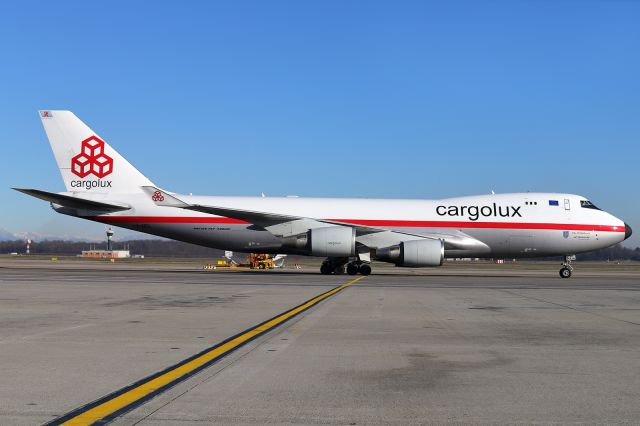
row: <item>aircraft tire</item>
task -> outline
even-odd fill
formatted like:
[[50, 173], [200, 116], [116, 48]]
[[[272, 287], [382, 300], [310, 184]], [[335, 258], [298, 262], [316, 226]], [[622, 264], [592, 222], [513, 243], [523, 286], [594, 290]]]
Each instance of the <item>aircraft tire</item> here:
[[348, 275], [355, 275], [357, 274], [359, 270], [358, 265], [353, 263], [349, 263], [348, 265], [347, 263], [346, 271]]
[[328, 264], [323, 263], [320, 268], [320, 270], [321, 274], [325, 275], [329, 275], [332, 273], [332, 269], [330, 265]]
[[570, 278], [572, 274], [572, 273], [571, 269], [564, 267], [560, 269], [559, 274], [561, 278]]
[[370, 266], [366, 264], [364, 264], [360, 266], [359, 270], [360, 274], [365, 275], [370, 275], [372, 270]]

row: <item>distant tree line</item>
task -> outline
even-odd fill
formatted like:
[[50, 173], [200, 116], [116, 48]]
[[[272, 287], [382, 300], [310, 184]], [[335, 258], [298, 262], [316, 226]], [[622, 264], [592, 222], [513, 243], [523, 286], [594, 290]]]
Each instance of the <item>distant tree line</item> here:
[[[169, 240], [152, 240], [133, 240], [121, 242], [114, 242], [114, 249], [129, 249], [132, 254], [138, 254], [150, 257], [202, 258], [220, 258], [224, 251], [182, 242]], [[82, 250], [97, 249], [106, 250], [106, 242], [98, 243], [79, 242], [56, 240], [45, 240], [40, 242], [32, 242], [30, 249], [32, 254], [47, 255], [78, 255]], [[611, 247], [577, 255], [577, 260], [631, 260], [640, 261], [640, 246], [633, 249], [624, 247], [619, 244]], [[26, 243], [22, 240], [0, 242], [0, 253], [5, 254], [14, 252], [23, 254], [26, 249]]]
[[640, 261], [640, 246], [633, 249], [624, 247], [619, 244], [611, 247], [577, 255], [577, 260], [631, 260]]
[[[177, 241], [151, 239], [153, 240], [133, 240], [121, 242], [114, 242], [113, 246], [114, 250], [130, 249], [132, 255], [137, 254], [147, 257], [205, 258], [220, 258], [224, 252], [220, 250]], [[71, 256], [80, 254], [85, 249], [107, 250], [106, 242], [100, 243], [79, 242], [58, 240], [46, 240], [38, 242], [32, 242], [30, 246], [30, 253], [36, 255], [64, 255]], [[4, 254], [11, 253], [17, 253], [24, 254], [26, 250], [26, 242], [22, 240], [10, 241], [0, 242], [0, 253]]]

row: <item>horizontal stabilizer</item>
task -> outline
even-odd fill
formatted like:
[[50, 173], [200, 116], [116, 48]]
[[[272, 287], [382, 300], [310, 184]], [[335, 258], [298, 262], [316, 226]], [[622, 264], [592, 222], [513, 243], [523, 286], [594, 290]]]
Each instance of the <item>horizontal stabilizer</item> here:
[[114, 204], [95, 201], [73, 196], [65, 195], [34, 189], [12, 188], [15, 190], [40, 199], [69, 208], [91, 210], [106, 212], [113, 212], [126, 210], [130, 209], [130, 206], [123, 204]]

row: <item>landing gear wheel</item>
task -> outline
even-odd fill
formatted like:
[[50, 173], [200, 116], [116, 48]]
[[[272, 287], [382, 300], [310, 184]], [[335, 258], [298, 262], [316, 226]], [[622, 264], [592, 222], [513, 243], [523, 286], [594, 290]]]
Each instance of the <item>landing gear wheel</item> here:
[[321, 273], [325, 275], [330, 275], [334, 274], [336, 275], [340, 275], [345, 273], [345, 266], [349, 263], [349, 259], [344, 257], [327, 257], [322, 263], [320, 270]]
[[572, 274], [572, 270], [566, 267], [564, 267], [560, 269], [559, 274], [561, 278], [570, 278]]
[[566, 255], [564, 256], [563, 257], [562, 268], [560, 269], [559, 274], [561, 278], [570, 278], [572, 274], [573, 267], [571, 266], [571, 262], [576, 259], [575, 255]]
[[367, 264], [362, 264], [359, 269], [360, 274], [365, 275], [370, 275], [372, 270], [371, 271], [371, 267]]
[[347, 274], [351, 275], [355, 275], [359, 272], [359, 268], [357, 264], [353, 263], [348, 263], [346, 269]]

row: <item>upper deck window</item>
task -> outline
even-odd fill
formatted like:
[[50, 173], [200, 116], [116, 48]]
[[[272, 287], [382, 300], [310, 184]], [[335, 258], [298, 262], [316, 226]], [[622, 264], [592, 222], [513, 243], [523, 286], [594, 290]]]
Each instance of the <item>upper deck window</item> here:
[[582, 200], [581, 199], [580, 204], [582, 208], [588, 208], [590, 209], [601, 210], [591, 202], [587, 200]]

